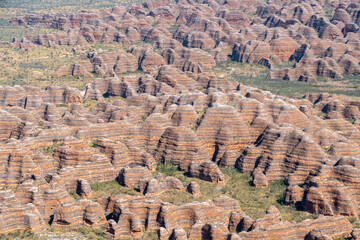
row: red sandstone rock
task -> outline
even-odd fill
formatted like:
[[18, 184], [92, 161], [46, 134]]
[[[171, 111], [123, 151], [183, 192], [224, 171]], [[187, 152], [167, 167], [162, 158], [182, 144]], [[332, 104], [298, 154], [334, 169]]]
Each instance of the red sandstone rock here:
[[194, 181], [192, 181], [192, 183], [191, 181], [187, 187], [187, 191], [193, 195], [195, 197], [200, 197], [201, 195], [200, 187], [198, 183]]
[[[322, 216], [317, 219], [311, 220], [306, 220], [300, 223], [294, 224], [285, 221], [265, 228], [259, 228], [252, 231], [239, 233], [239, 236], [243, 239], [257, 239], [261, 238], [274, 239], [286, 239], [290, 238], [295, 239], [304, 239], [307, 234], [313, 229], [315, 228], [319, 230], [324, 234], [328, 235], [331, 237], [344, 237], [349, 236], [351, 229], [348, 221], [344, 217], [338, 218], [326, 217]], [[336, 232], [333, 230], [336, 229]]]
[[268, 186], [268, 182], [266, 177], [261, 171], [257, 169], [257, 170], [254, 171], [253, 176], [253, 184], [257, 187], [266, 187]]
[[5, 234], [15, 230], [28, 230], [34, 232], [38, 232], [46, 229], [46, 225], [44, 221], [41, 217], [38, 210], [34, 205], [30, 203], [25, 205], [14, 204], [10, 204], [6, 205], [1, 204], [1, 211], [0, 218], [1, 222], [0, 227], [0, 233]]
[[137, 187], [140, 180], [152, 179], [151, 178], [151, 173], [147, 168], [141, 167], [137, 167], [133, 168], [122, 168], [118, 177], [118, 181], [121, 182], [119, 183], [125, 186]]
[[221, 171], [217, 166], [217, 165], [212, 162], [206, 162], [199, 164], [193, 163], [189, 165], [189, 170], [190, 176], [199, 178], [208, 181], [222, 184], [225, 180], [225, 177]]
[[156, 159], [166, 164], [178, 165], [182, 169], [186, 170], [193, 160], [200, 163], [208, 160], [208, 155], [204, 149], [201, 145], [201, 141], [197, 137], [193, 130], [183, 127], [169, 127], [164, 133], [160, 139], [158, 147], [156, 150]]
[[79, 179], [77, 184], [78, 184], [76, 192], [83, 198], [90, 198], [92, 194], [91, 192], [91, 188], [89, 183], [87, 183], [89, 182], [83, 179]]
[[157, 179], [153, 178], [149, 180], [145, 179], [141, 179], [139, 184], [140, 188], [140, 191], [145, 195], [158, 195], [164, 192], [165, 191], [183, 191], [184, 187], [182, 183], [179, 179], [172, 177], [169, 176], [159, 181]]
[[[65, 85], [50, 86], [44, 90], [25, 86], [0, 87], [1, 120], [0, 187], [17, 187], [14, 196], [8, 190], [0, 194], [1, 215], [0, 234], [19, 229], [36, 231], [45, 229], [44, 219], [54, 215], [54, 226], [66, 228], [88, 227], [96, 228], [105, 224], [105, 216], [111, 219], [107, 222], [107, 234], [114, 238], [142, 238], [142, 229], [159, 230], [160, 239], [262, 239], [325, 239], [358, 235], [345, 218], [323, 217], [296, 224], [282, 221], [278, 210], [272, 207], [263, 218], [253, 220], [243, 213], [235, 200], [222, 197], [203, 203], [194, 203], [178, 206], [162, 202], [154, 196], [168, 190], [181, 191], [185, 189], [179, 179], [150, 175], [157, 162], [175, 165], [192, 176], [223, 184], [226, 179], [216, 164], [229, 167], [235, 166], [244, 172], [251, 172], [255, 186], [266, 187], [269, 181], [284, 180], [289, 185], [284, 194], [285, 204], [300, 204], [310, 212], [358, 217], [358, 165], [360, 137], [358, 119], [352, 125], [343, 118], [359, 119], [360, 115], [359, 101], [342, 99], [328, 94], [307, 94], [302, 101], [283, 101], [271, 94], [216, 78], [212, 72], [217, 61], [225, 61], [230, 53], [235, 61], [261, 64], [271, 68], [270, 78], [280, 78], [290, 81], [315, 81], [317, 76], [341, 78], [344, 73], [357, 76], [360, 72], [358, 62], [360, 46], [358, 38], [359, 6], [355, 3], [333, 3], [334, 14], [330, 22], [319, 3], [299, 3], [285, 4], [278, 2], [248, 7], [257, 3], [228, 0], [216, 3], [212, 1], [147, 2], [143, 5], [151, 12], [147, 14], [140, 4], [104, 10], [42, 15], [35, 14], [13, 19], [10, 23], [67, 30], [60, 33], [16, 39], [7, 47], [18, 47], [24, 51], [31, 51], [38, 45], [57, 48], [62, 45], [74, 46], [74, 52], [91, 43], [110, 43], [114, 41], [126, 45], [144, 40], [154, 44], [134, 48], [127, 52], [91, 52], [72, 65], [60, 69], [54, 76], [98, 74], [112, 78], [97, 79], [87, 87], [85, 98], [100, 101], [91, 112], [82, 105], [82, 93]], [[76, 191], [84, 198], [92, 197], [89, 183], [117, 178], [125, 185], [137, 188], [148, 196], [137, 197], [121, 195], [100, 199], [96, 202], [84, 199], [76, 203], [67, 191]], [[115, 76], [136, 69], [146, 71], [149, 75]], [[275, 69], [281, 60], [295, 61], [291, 68]], [[198, 184], [192, 183], [186, 189], [195, 196], [201, 195]], [[251, 24], [247, 16], [256, 15]], [[325, 114], [322, 118], [315, 116], [320, 111]], [[39, 149], [48, 150], [48, 155], [41, 153]], [[228, 231], [243, 231], [239, 235]], [[111, 97], [122, 97], [113, 102]], [[58, 107], [62, 103], [69, 107]]]
[[75, 204], [69, 205], [63, 205], [55, 211], [54, 219], [52, 225], [61, 228], [77, 228], [83, 226], [94, 228], [98, 228], [106, 223], [106, 219], [103, 211], [99, 203], [93, 202], [89, 200], [81, 200]]
[[152, 68], [159, 68], [160, 66], [165, 64], [165, 62], [161, 55], [158, 54], [154, 52], [146, 51], [142, 57], [141, 56], [139, 67], [140, 65], [140, 69], [144, 71], [147, 71]]

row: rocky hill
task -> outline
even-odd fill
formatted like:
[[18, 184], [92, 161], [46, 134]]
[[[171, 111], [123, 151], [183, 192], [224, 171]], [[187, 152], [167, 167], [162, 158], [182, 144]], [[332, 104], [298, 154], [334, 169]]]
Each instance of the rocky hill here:
[[[360, 100], [347, 98], [327, 93], [308, 93], [300, 99], [290, 98], [222, 78], [218, 78], [214, 71], [215, 64], [230, 59], [236, 62], [261, 64], [270, 69], [267, 78], [285, 81], [315, 82], [320, 77], [340, 80], [345, 76], [359, 76], [360, 39], [359, 22], [360, 4], [356, 2], [282, 1], [194, 1], [190, 0], [168, 1], [149, 0], [141, 4], [133, 4], [126, 7], [117, 6], [109, 9], [66, 13], [36, 14], [13, 18], [10, 24], [62, 30], [58, 33], [29, 36], [0, 44], [23, 51], [30, 52], [41, 46], [57, 49], [65, 45], [80, 54], [74, 63], [59, 68], [52, 78], [70, 75], [82, 78], [94, 78], [84, 92], [64, 84], [51, 85], [43, 89], [30, 85], [0, 86], [0, 232], [3, 236], [17, 230], [27, 230], [39, 234], [46, 232], [48, 228], [69, 230], [78, 228], [101, 229], [103, 236], [112, 239], [147, 239], [148, 232], [156, 232], [158, 239], [317, 239], [360, 238], [360, 230], [356, 225], [360, 212]], [[252, 189], [265, 189], [275, 182], [282, 182], [287, 186], [279, 202], [284, 205], [311, 213], [312, 218], [299, 222], [285, 220], [277, 207], [268, 205], [264, 217], [252, 218], [239, 202], [247, 196], [234, 197], [227, 186], [231, 180], [224, 169], [237, 169], [235, 174], [250, 173]], [[126, 51], [120, 47], [114, 51], [87, 51], [91, 44], [109, 44], [129, 45], [140, 43]], [[125, 191], [97, 194], [94, 185], [110, 182], [120, 184], [117, 188]], [[173, 166], [192, 182], [172, 176], [164, 176], [159, 169], [162, 165]], [[171, 192], [179, 198], [190, 195], [193, 201], [179, 204], [164, 201], [163, 194]], [[205, 191], [199, 181], [209, 182], [218, 196], [204, 195]], [[291, 67], [278, 68], [284, 62], [293, 61]]]

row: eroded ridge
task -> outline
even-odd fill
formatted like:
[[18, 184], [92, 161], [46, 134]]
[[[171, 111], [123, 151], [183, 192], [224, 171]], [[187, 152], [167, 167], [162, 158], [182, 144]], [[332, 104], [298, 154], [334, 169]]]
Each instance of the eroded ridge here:
[[[83, 92], [66, 84], [51, 85], [44, 89], [32, 86], [0, 86], [0, 235], [21, 229], [44, 233], [47, 228], [76, 229], [81, 227], [104, 230], [104, 236], [115, 239], [144, 239], [150, 231], [157, 232], [158, 239], [315, 239], [358, 238], [359, 229], [353, 227], [347, 218], [359, 219], [360, 101], [326, 93], [308, 93], [301, 99], [293, 99], [217, 77], [213, 70], [217, 62], [226, 61], [228, 57], [237, 62], [261, 64], [271, 69], [267, 77], [293, 81], [315, 82], [318, 76], [340, 79], [345, 75], [359, 75], [359, 5], [355, 3], [331, 3], [335, 13], [329, 18], [318, 2], [303, 1], [289, 4], [242, 1], [149, 1], [142, 5], [138, 4], [101, 10], [56, 14], [35, 14], [11, 19], [11, 24], [28, 25], [58, 29], [61, 33], [27, 37], [3, 44], [29, 52], [41, 45], [56, 48], [66, 45], [73, 46], [73, 51], [80, 53], [76, 63], [62, 67], [54, 74], [54, 78], [68, 75], [95, 78]], [[241, 197], [229, 197], [228, 185], [230, 176], [225, 174], [224, 168], [237, 170], [236, 174], [247, 173], [251, 175], [253, 189], [265, 188], [277, 181], [284, 182], [287, 187], [279, 202], [313, 213], [312, 218], [297, 223], [284, 220], [279, 209], [269, 205], [264, 216], [255, 218], [249, 216], [239, 203]], [[117, 51], [85, 51], [92, 44], [105, 44], [120, 43]], [[160, 174], [162, 166], [174, 166], [183, 174], [179, 177]], [[169, 192], [185, 200], [179, 204], [163, 201], [164, 195]], [[208, 196], [202, 182], [209, 182], [214, 190], [224, 194]], [[293, 61], [293, 67], [282, 68], [282, 62]], [[112, 184], [115, 189], [110, 190], [100, 183]], [[126, 50], [121, 45], [139, 44]]]

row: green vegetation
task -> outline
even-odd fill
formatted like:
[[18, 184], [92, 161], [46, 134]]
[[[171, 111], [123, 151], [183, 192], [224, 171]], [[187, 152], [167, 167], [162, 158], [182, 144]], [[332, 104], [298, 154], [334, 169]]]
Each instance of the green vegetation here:
[[84, 227], [82, 227], [75, 229], [67, 229], [51, 228], [42, 234], [39, 235], [45, 235], [46, 237], [51, 236], [55, 236], [66, 237], [69, 239], [85, 239], [100, 240], [107, 239], [104, 234], [105, 228], [105, 226], [97, 229], [92, 229]]
[[[228, 60], [224, 62], [219, 62], [214, 69], [215, 74], [221, 79], [226, 79], [232, 81], [237, 81], [249, 86], [255, 87], [266, 90], [278, 95], [294, 98], [301, 98], [307, 93], [315, 93], [326, 92], [338, 95], [342, 97], [360, 99], [360, 76], [353, 76], [345, 75], [343, 79], [329, 79], [321, 77], [318, 77], [318, 81], [314, 83], [301, 82], [297, 81], [289, 81], [278, 79], [267, 79], [266, 77], [270, 70], [266, 67], [258, 64], [240, 63]], [[290, 62], [286, 62], [276, 67], [289, 67], [293, 64]], [[253, 75], [255, 72], [256, 76]]]
[[[226, 185], [220, 188], [217, 184], [190, 177], [184, 171], [179, 171], [176, 166], [166, 165], [159, 163], [157, 167], [157, 171], [153, 173], [154, 177], [159, 171], [164, 177], [169, 176], [175, 177], [182, 181], [185, 187], [192, 181], [198, 182], [201, 190], [202, 196], [198, 198], [194, 198], [191, 194], [185, 191], [181, 192], [177, 191], [166, 191], [159, 196], [162, 201], [169, 202], [176, 205], [180, 205], [196, 201], [200, 202], [215, 198], [222, 195], [228, 196], [237, 200], [244, 211], [251, 217], [255, 219], [263, 216], [267, 208], [272, 205], [278, 208], [282, 215], [283, 219], [290, 221], [295, 221], [299, 222], [308, 218], [313, 218], [312, 214], [302, 211], [297, 210], [294, 206], [286, 206], [282, 204], [283, 191], [287, 188], [283, 181], [277, 181], [269, 184], [269, 188], [257, 188], [251, 185], [252, 178], [249, 173], [240, 173], [236, 168], [221, 168], [226, 177]], [[98, 182], [91, 184], [93, 199], [110, 196], [114, 194], [125, 194], [142, 196], [136, 189], [121, 186], [115, 179], [110, 181]], [[78, 196], [73, 195], [74, 199]]]
[[97, 142], [98, 140], [97, 139], [93, 139], [93, 141], [92, 139], [88, 145], [89, 147], [96, 148], [98, 147]]
[[76, 59], [76, 54], [71, 52], [71, 47], [67, 46], [57, 49], [55, 49], [43, 46], [39, 46], [38, 48], [30, 52], [22, 52], [17, 49], [9, 47], [0, 47], [0, 66], [2, 70], [0, 73], [0, 85], [19, 85], [30, 84], [36, 86], [43, 87], [43, 88], [52, 83], [60, 83], [59, 79], [52, 78], [52, 75], [61, 67], [65, 65], [69, 65]]
[[335, 11], [328, 5], [322, 5], [322, 7], [325, 13], [325, 16], [331, 20], [333, 16]]
[[324, 117], [326, 114], [324, 112], [320, 111], [317, 113], [316, 112], [316, 116], [321, 117], [319, 118], [324, 118]]
[[29, 1], [19, 0], [2, 0], [0, 3], [0, 8], [8, 8], [23, 9], [29, 11], [44, 11], [44, 12], [56, 10], [68, 10], [91, 9], [95, 9], [106, 8], [111, 7], [115, 5], [125, 5], [131, 3], [138, 2], [142, 1], [118, 0], [84, 0], [80, 1], [76, 0], [33, 0]]
[[[273, 205], [279, 209], [284, 220], [300, 222], [305, 219], [313, 218], [312, 214], [305, 212], [296, 210], [295, 206], [286, 206], [282, 204], [282, 195], [286, 187], [283, 181], [277, 181], [269, 184], [269, 188], [255, 188], [251, 183], [252, 177], [247, 173], [240, 173], [234, 168], [221, 168], [226, 177], [226, 185], [220, 188], [217, 184], [189, 177], [183, 171], [179, 171], [177, 167], [170, 165], [158, 164], [157, 171], [152, 174], [156, 175], [160, 171], [164, 176], [173, 176], [181, 180], [186, 187], [192, 181], [196, 181], [200, 186], [202, 196], [198, 198], [194, 198], [189, 192], [167, 191], [159, 196], [161, 200], [180, 205], [195, 201], [205, 201], [209, 199], [213, 199], [221, 195], [225, 195], [237, 200], [246, 214], [255, 219], [263, 216], [267, 208]], [[104, 234], [105, 228], [95, 229], [91, 229], [83, 227], [77, 229], [67, 230], [50, 227], [49, 229], [39, 234], [32, 233], [26, 230], [21, 230], [15, 231], [7, 235], [0, 235], [0, 239], [4, 239], [8, 240], [13, 239], [47, 239], [58, 236], [65, 237], [72, 239], [106, 239]], [[139, 192], [132, 188], [122, 186], [115, 180], [91, 183], [92, 195], [93, 199], [110, 196], [114, 194], [142, 195]], [[157, 239], [156, 232], [144, 232], [144, 239]], [[70, 191], [70, 195], [77, 201], [81, 198], [75, 191]], [[349, 220], [355, 227], [360, 224], [357, 219]]]
[[81, 198], [82, 197], [78, 194], [77, 193], [75, 190], [71, 190], [69, 193], [74, 199], [75, 201], [79, 201]]
[[178, 170], [177, 166], [166, 165], [159, 163], [157, 166], [157, 172], [162, 173], [164, 177], [168, 176], [172, 176], [177, 178], [182, 181], [185, 187], [192, 181], [196, 181], [200, 185], [202, 196], [199, 198], [194, 198], [191, 193], [184, 192], [172, 191], [168, 191], [160, 195], [161, 200], [164, 201], [169, 202], [176, 205], [180, 205], [191, 202], [196, 201], [205, 201], [208, 199], [212, 199], [222, 195], [216, 188], [217, 188], [216, 184], [195, 178], [191, 178], [186, 176], [183, 172]]
[[121, 186], [116, 180], [109, 180], [111, 181], [98, 182], [90, 184], [92, 191], [92, 196], [94, 199], [102, 197], [107, 197], [116, 194], [122, 194], [120, 193], [131, 195], [141, 195], [141, 193], [132, 188], [128, 187]]
[[117, 75], [120, 75], [118, 76], [129, 75], [142, 75], [145, 73], [141, 70], [136, 70], [134, 71], [128, 71]]
[[56, 104], [56, 107], [61, 108], [61, 107], [68, 108], [69, 106], [65, 104]]
[[248, 18], [251, 23], [257, 16], [256, 13], [253, 13], [249, 12], [247, 13], [246, 14], [246, 15]]
[[[43, 88], [52, 84], [67, 84], [80, 90], [85, 90], [87, 84], [91, 83], [92, 81], [100, 76], [94, 73], [90, 77], [78, 76], [62, 76], [54, 79], [53, 75], [62, 67], [68, 67], [72, 64], [79, 62], [79, 57], [82, 52], [73, 52], [71, 46], [61, 46], [58, 48], [53, 48], [45, 46], [39, 46], [30, 52], [23, 52], [16, 48], [8, 46], [0, 46], [0, 67], [2, 70], [0, 73], [0, 85], [8, 85], [12, 86], [17, 85], [31, 85]], [[125, 51], [137, 46], [141, 46], [147, 43], [141, 41], [130, 45], [125, 45], [115, 42], [107, 44], [103, 44], [97, 43], [90, 45], [89, 49], [83, 51], [86, 53], [96, 51], [100, 52], [105, 51], [109, 52], [121, 49]], [[129, 72], [118, 74], [119, 76], [130, 75], [141, 75], [145, 73], [140, 70]], [[0, 28], [0, 42], [1, 40], [1, 26]]]
[[158, 236], [157, 232], [153, 231], [154, 232], [146, 231], [148, 232], [143, 231], [143, 239], [150, 240], [158, 240]]
[[345, 120], [352, 124], [354, 123], [356, 119], [352, 118], [345, 118]]
[[40, 13], [63, 12], [67, 12], [79, 10], [84, 10], [99, 9], [110, 8], [117, 5], [128, 5], [132, 3], [141, 3], [143, 0], [84, 0], [80, 1], [76, 0], [0, 0], [0, 20], [8, 20], [10, 16], [17, 16], [24, 15], [30, 13]]
[[349, 218], [348, 219], [351, 224], [352, 224], [354, 228], [360, 228], [360, 224], [359, 220], [355, 217], [351, 217]]
[[141, 119], [138, 123], [142, 123], [146, 120], [148, 116], [147, 115], [143, 115], [142, 114]]
[[11, 41], [15, 37], [19, 38], [30, 35], [35, 35], [52, 33], [59, 32], [59, 30], [44, 28], [40, 29], [34, 28], [36, 29], [19, 26], [13, 26], [9, 25], [9, 21], [12, 17], [21, 16], [31, 13], [40, 13], [67, 12], [79, 10], [101, 9], [108, 8], [118, 5], [127, 5], [131, 3], [142, 2], [142, 0], [84, 0], [80, 1], [74, 0], [0, 0], [0, 41]]
[[61, 146], [62, 142], [54, 142], [53, 144], [47, 147], [40, 149], [40, 151], [44, 154], [48, 156], [53, 156], [57, 148]]
[[286, 68], [293, 68], [293, 67], [295, 63], [296, 62], [290, 61], [285, 61], [283, 62], [281, 63], [283, 64], [279, 64], [275, 65], [275, 68], [279, 69]]
[[338, 179], [333, 177], [330, 177], [325, 179], [328, 181], [340, 181]]
[[[72, 46], [61, 46], [55, 49], [47, 46], [39, 46], [30, 52], [21, 52], [18, 48], [2, 45], [0, 47], [0, 67], [2, 70], [0, 73], [0, 85], [31, 85], [43, 88], [51, 84], [64, 83], [81, 90], [85, 89], [86, 85], [98, 77], [95, 73], [92, 77], [63, 76], [58, 78], [53, 78], [54, 73], [56, 73], [60, 67], [67, 66], [79, 61], [80, 52], [71, 52]], [[125, 5], [136, 2], [140, 2], [143, 0], [100, 0], [86, 0], [82, 1], [68, 0], [33, 0], [29, 1], [17, 0], [2, 0], [0, 3], [0, 41], [11, 41], [15, 37], [20, 38], [31, 35], [38, 35], [63, 32], [59, 30], [50, 28], [36, 28], [29, 26], [10, 25], [9, 22], [12, 17], [19, 16], [23, 16], [29, 13], [68, 12], [76, 10], [87, 9], [99, 9], [112, 7], [116, 5]], [[141, 46], [147, 43], [141, 41], [130, 45], [123, 45], [117, 42], [113, 42], [106, 44], [97, 43], [91, 44], [85, 52], [98, 51], [116, 51], [119, 49], [128, 50], [135, 46]], [[141, 74], [141, 70], [131, 73], [125, 73], [121, 75], [132, 74]]]
[[225, 195], [237, 200], [246, 214], [255, 219], [263, 216], [267, 208], [272, 205], [278, 208], [282, 215], [283, 219], [290, 221], [294, 221], [299, 222], [305, 219], [313, 218], [312, 214], [302, 211], [297, 210], [294, 206], [286, 206], [282, 204], [283, 193], [286, 188], [286, 186], [283, 181], [277, 181], [269, 184], [269, 188], [257, 188], [251, 185], [252, 178], [249, 173], [240, 173], [236, 168], [221, 168], [227, 179], [224, 187], [220, 188], [215, 184], [194, 178], [187, 177], [182, 171], [177, 170], [177, 167], [168, 165], [158, 164], [157, 171], [161, 172], [164, 176], [174, 176], [181, 180], [186, 187], [191, 181], [196, 181], [200, 186], [202, 196], [196, 199], [189, 193], [170, 191], [163, 193], [160, 197], [163, 201], [167, 201], [172, 203], [178, 205], [195, 201], [203, 201], [215, 198], [221, 195]]
[[268, 188], [257, 188], [251, 185], [251, 176], [247, 173], [239, 173], [237, 169], [233, 168], [221, 169], [228, 178], [225, 188], [220, 190], [226, 195], [238, 200], [242, 209], [250, 216], [254, 218], [262, 217], [264, 213], [269, 206], [273, 205], [279, 209], [284, 220], [299, 222], [308, 218], [314, 218], [311, 214], [303, 211], [299, 211], [293, 206], [286, 206], [282, 204], [283, 193], [287, 187], [286, 186], [283, 181], [277, 181], [270, 183]]
[[116, 97], [112, 96], [110, 97], [104, 97], [104, 101], [112, 104], [116, 101], [118, 100], [125, 101], [125, 98], [117, 96]]
[[[2, 9], [0, 7], [0, 41], [5, 41], [12, 42], [12, 41], [14, 37], [18, 38], [22, 38], [31, 35], [41, 35], [53, 33], [58, 33], [63, 31], [55, 29], [49, 28], [37, 28], [27, 27], [15, 25], [9, 25], [9, 21], [14, 15], [10, 14]], [[10, 10], [9, 10], [11, 12], [15, 12]]]
[[92, 110], [97, 106], [98, 102], [99, 101], [89, 99], [85, 99], [84, 101], [83, 99], [83, 106], [89, 110], [91, 111]]
[[204, 114], [205, 114], [207, 109], [205, 107], [204, 109], [200, 111], [196, 111], [196, 112], [200, 119]]
[[31, 52], [21, 52], [19, 49], [5, 46], [0, 46], [0, 67], [2, 70], [0, 73], [0, 85], [8, 85], [12, 86], [17, 85], [31, 85], [43, 88], [52, 84], [67, 84], [72, 87], [75, 87], [81, 90], [85, 90], [86, 85], [94, 80], [98, 76], [94, 73], [92, 77], [63, 76], [55, 79], [53, 76], [62, 66], [69, 66], [77, 61], [80, 53], [75, 53], [71, 51], [71, 46], [62, 46], [56, 49], [44, 46], [39, 46]]
[[173, 33], [178, 29], [179, 25], [174, 24], [170, 26], [167, 30], [171, 33]]
[[328, 147], [324, 147], [322, 148], [325, 153], [328, 153], [331, 148], [331, 146], [326, 146]]
[[158, 21], [155, 22], [150, 26], [155, 27], [161, 23]]
[[[140, 41], [129, 44], [124, 45], [120, 43], [113, 41], [115, 42], [106, 43], [102, 43], [98, 42], [91, 44], [88, 51], [90, 52], [95, 51], [100, 52], [98, 53], [105, 52], [112, 52], [117, 51], [120, 49], [124, 50], [125, 51], [130, 50], [134, 47], [140, 47], [150, 43], [151, 46], [151, 43], [142, 41]], [[143, 71], [137, 70], [132, 73], [140, 73]], [[125, 74], [128, 74], [132, 72], [129, 72]]]
[[17, 230], [10, 233], [6, 235], [0, 234], [0, 239], [5, 240], [21, 239], [34, 240], [60, 239], [65, 239], [94, 240], [103, 240], [107, 239], [104, 234], [105, 226], [98, 229], [93, 229], [82, 227], [75, 229], [63, 229], [50, 227], [49, 229], [40, 233], [34, 233], [27, 230]]
[[27, 239], [32, 240], [39, 239], [35, 234], [28, 230], [15, 230], [17, 231], [10, 232], [10, 233], [6, 235], [4, 234], [0, 234], [0, 239], [5, 240], [22, 239]]

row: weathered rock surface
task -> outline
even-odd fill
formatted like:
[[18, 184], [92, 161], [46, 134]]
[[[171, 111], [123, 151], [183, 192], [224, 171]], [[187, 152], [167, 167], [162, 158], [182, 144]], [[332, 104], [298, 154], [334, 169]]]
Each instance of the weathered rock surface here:
[[[127, 7], [69, 13], [33, 14], [12, 19], [11, 24], [59, 29], [63, 31], [53, 34], [16, 38], [7, 45], [29, 52], [41, 45], [56, 48], [64, 45], [73, 46], [76, 53], [96, 43], [116, 43], [132, 47], [127, 51], [122, 50], [81, 52], [75, 63], [60, 68], [53, 77], [68, 75], [89, 77], [100, 76], [87, 86], [85, 93], [65, 85], [51, 85], [44, 90], [29, 86], [0, 86], [0, 189], [0, 234], [18, 230], [42, 231], [47, 228], [44, 219], [52, 219], [51, 225], [67, 229], [80, 227], [99, 228], [106, 225], [106, 234], [113, 239], [143, 238], [143, 231], [158, 231], [160, 239], [328, 239], [354, 236], [355, 240], [359, 234], [344, 217], [359, 217], [360, 102], [328, 94], [306, 94], [302, 100], [285, 99], [266, 92], [217, 78], [212, 71], [217, 61], [225, 61], [229, 58], [238, 62], [263, 64], [270, 69], [269, 78], [291, 81], [314, 82], [318, 76], [337, 79], [349, 75], [359, 76], [360, 72], [359, 4], [354, 2], [297, 2], [275, 1], [270, 3], [246, 1], [147, 1], [143, 5], [133, 3]], [[272, 181], [282, 180], [288, 185], [283, 198], [285, 204], [294, 204], [320, 217], [298, 223], [283, 221], [278, 209], [270, 207], [263, 218], [252, 219], [242, 211], [237, 201], [226, 196], [177, 206], [161, 201], [158, 197], [166, 191], [186, 192], [183, 184], [178, 178], [151, 175], [158, 163], [175, 166], [190, 176], [215, 183], [222, 187], [227, 179], [219, 167], [236, 167], [239, 171], [251, 174], [254, 186], [266, 188]], [[91, 183], [116, 180], [122, 185], [137, 190], [140, 196], [120, 195], [94, 199]], [[202, 197], [199, 184], [192, 182], [185, 188], [194, 197]], [[335, 11], [331, 18], [323, 11], [322, 4]], [[82, 199], [76, 202], [69, 192], [78, 194]], [[292, 60], [286, 69], [279, 64]], [[138, 44], [142, 40], [148, 44]]]
[[187, 191], [193, 195], [195, 197], [200, 197], [201, 195], [200, 187], [198, 183], [194, 181], [192, 181], [192, 183], [191, 181], [187, 187]]
[[290, 223], [286, 221], [282, 221], [276, 224], [271, 225], [265, 228], [255, 228], [254, 230], [247, 232], [243, 232], [239, 234], [241, 239], [259, 239], [263, 238], [268, 239], [308, 239], [307, 237], [309, 237], [314, 234], [313, 229], [317, 229], [319, 231], [324, 235], [334, 238], [348, 237], [351, 232], [351, 227], [345, 217], [336, 218], [320, 216], [319, 218], [312, 220], [306, 220], [300, 223]]

